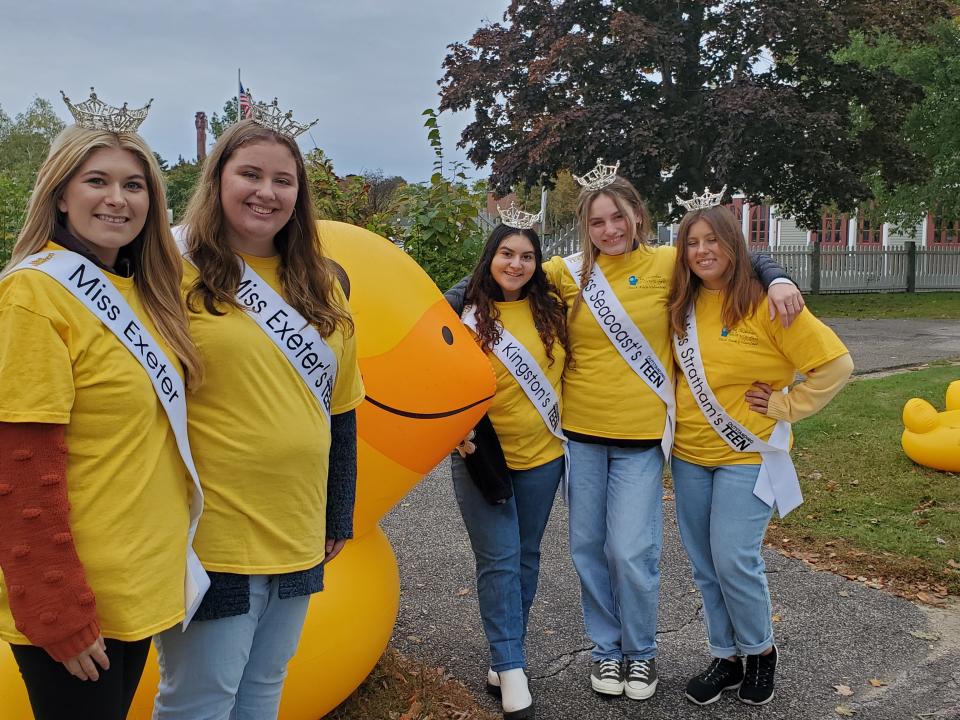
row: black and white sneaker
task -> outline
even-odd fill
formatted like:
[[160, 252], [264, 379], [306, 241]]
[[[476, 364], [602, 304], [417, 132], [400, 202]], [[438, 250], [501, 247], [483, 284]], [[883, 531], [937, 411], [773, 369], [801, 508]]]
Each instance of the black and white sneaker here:
[[746, 666], [744, 679], [738, 691], [738, 697], [742, 702], [753, 705], [762, 705], [771, 701], [774, 694], [774, 679], [778, 656], [777, 648], [773, 645], [771, 653], [764, 655], [747, 655], [746, 660]]
[[658, 678], [655, 659], [651, 658], [643, 660], [626, 660], [626, 675], [624, 691], [627, 697], [636, 700], [648, 699], [654, 695], [658, 682]]
[[685, 695], [687, 699], [698, 705], [708, 705], [718, 700], [724, 691], [740, 688], [744, 675], [743, 664], [739, 657], [734, 660], [715, 657], [709, 667], [698, 675], [690, 679], [687, 685]]
[[614, 695], [621, 695], [624, 691], [624, 679], [622, 662], [617, 659], [606, 659], [593, 662], [591, 670], [591, 685], [593, 690], [601, 694]]

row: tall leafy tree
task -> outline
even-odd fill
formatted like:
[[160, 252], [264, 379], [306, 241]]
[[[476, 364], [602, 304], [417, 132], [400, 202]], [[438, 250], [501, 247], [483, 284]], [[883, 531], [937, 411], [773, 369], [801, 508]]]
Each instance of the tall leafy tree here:
[[[960, 25], [956, 19], [938, 22], [927, 41], [909, 44], [888, 35], [872, 42], [864, 35], [857, 35], [849, 48], [838, 54], [838, 58], [872, 70], [883, 69], [920, 86], [923, 92], [922, 100], [909, 110], [903, 125], [903, 141], [925, 161], [926, 170], [917, 177], [898, 184], [889, 184], [879, 167], [866, 176], [876, 199], [876, 212], [885, 219], [905, 227], [913, 227], [928, 212], [951, 218], [960, 218]], [[862, 121], [866, 126], [876, 123], [878, 119], [871, 114], [864, 114]], [[960, 2], [956, 9], [960, 15]]]
[[[621, 161], [621, 173], [633, 180], [661, 212], [678, 195], [726, 184], [756, 197], [767, 196], [809, 224], [816, 222], [822, 206], [831, 202], [846, 210], [871, 193], [864, 174], [875, 166], [892, 184], [915, 178], [922, 172], [923, 158], [902, 142], [899, 134], [909, 108], [921, 95], [915, 83], [882, 67], [873, 68], [838, 61], [833, 53], [847, 46], [853, 32], [886, 33], [901, 39], [916, 37], [945, 12], [944, 0], [607, 0], [512, 0], [502, 22], [484, 25], [468, 42], [452, 44], [444, 63], [441, 109], [475, 111], [460, 140], [477, 166], [492, 162], [494, 184], [502, 191], [517, 182], [532, 185], [566, 167], [582, 173], [600, 157]], [[856, 108], [867, 108], [876, 119], [870, 126], [856, 123]]]

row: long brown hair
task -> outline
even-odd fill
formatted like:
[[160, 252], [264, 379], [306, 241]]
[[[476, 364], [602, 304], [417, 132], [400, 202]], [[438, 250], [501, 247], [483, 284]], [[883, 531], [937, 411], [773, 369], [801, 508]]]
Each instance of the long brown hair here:
[[[593, 201], [602, 195], [608, 196], [628, 222], [631, 233], [627, 245], [631, 250], [639, 248], [648, 249], [652, 235], [652, 221], [645, 203], [637, 190], [627, 179], [617, 176], [611, 184], [599, 190], [582, 189], [578, 197], [576, 208], [576, 217], [581, 244], [582, 258], [580, 277], [576, 279], [581, 290], [586, 286], [600, 251], [591, 240], [589, 231], [590, 211]], [[582, 292], [576, 296], [572, 307], [571, 315], [576, 313], [582, 301]]]
[[67, 224], [57, 205], [67, 184], [92, 153], [103, 148], [119, 148], [132, 153], [143, 166], [149, 200], [148, 214], [142, 231], [130, 244], [134, 283], [148, 315], [162, 338], [183, 364], [188, 388], [195, 389], [203, 380], [203, 367], [200, 355], [189, 334], [185, 308], [180, 291], [182, 262], [168, 225], [163, 176], [153, 154], [143, 139], [134, 133], [116, 133], [70, 126], [56, 137], [38, 174], [28, 207], [25, 223], [12, 250], [11, 259], [0, 275], [4, 277], [26, 257], [39, 251], [54, 237], [56, 224]]
[[502, 298], [502, 291], [494, 279], [490, 270], [491, 264], [502, 242], [512, 235], [519, 234], [529, 239], [534, 249], [535, 261], [533, 275], [521, 290], [521, 296], [528, 298], [536, 329], [545, 349], [551, 367], [554, 362], [553, 348], [555, 342], [559, 342], [569, 356], [564, 306], [555, 287], [550, 283], [542, 268], [542, 249], [539, 237], [532, 229], [518, 229], [501, 224], [494, 228], [487, 240], [480, 258], [469, 280], [465, 293], [465, 301], [476, 308], [477, 324], [476, 330], [485, 351], [489, 352], [500, 336], [497, 324], [500, 314], [495, 303]]
[[274, 238], [274, 245], [280, 257], [279, 277], [285, 299], [326, 338], [339, 326], [345, 332], [353, 332], [353, 322], [348, 312], [333, 300], [336, 278], [332, 263], [323, 254], [302, 154], [291, 138], [263, 127], [250, 120], [244, 120], [232, 126], [221, 135], [205, 162], [196, 189], [189, 202], [184, 219], [187, 249], [200, 274], [186, 298], [191, 311], [199, 311], [198, 299], [209, 314], [223, 315], [218, 305], [241, 308], [234, 296], [242, 276], [242, 269], [224, 235], [224, 218], [220, 195], [222, 173], [225, 165], [235, 151], [246, 144], [262, 142], [279, 144], [289, 150], [296, 164], [298, 193], [291, 219]]
[[690, 267], [686, 246], [691, 227], [700, 220], [705, 221], [711, 228], [718, 241], [718, 250], [729, 262], [724, 278], [726, 285], [723, 298], [722, 316], [725, 325], [731, 329], [754, 312], [764, 296], [764, 290], [756, 275], [749, 257], [746, 243], [739, 223], [731, 212], [722, 205], [710, 208], [688, 212], [681, 221], [676, 242], [677, 256], [668, 303], [672, 332], [684, 338], [687, 310], [696, 301], [702, 282]]

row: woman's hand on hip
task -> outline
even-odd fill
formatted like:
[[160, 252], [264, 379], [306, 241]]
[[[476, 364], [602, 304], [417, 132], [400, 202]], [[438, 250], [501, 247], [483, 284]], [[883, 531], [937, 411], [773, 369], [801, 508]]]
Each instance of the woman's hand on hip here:
[[775, 390], [768, 384], [756, 381], [745, 394], [745, 399], [751, 410], [760, 414], [766, 415], [768, 407], [768, 400]]

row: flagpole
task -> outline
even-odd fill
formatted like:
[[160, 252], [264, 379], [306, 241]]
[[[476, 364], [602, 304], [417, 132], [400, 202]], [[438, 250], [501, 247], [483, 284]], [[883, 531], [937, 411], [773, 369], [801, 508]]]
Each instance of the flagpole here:
[[242, 84], [241, 79], [241, 72], [239, 67], [238, 70], [238, 80], [237, 111], [237, 120], [238, 122], [243, 118], [241, 117], [240, 102], [239, 89]]

